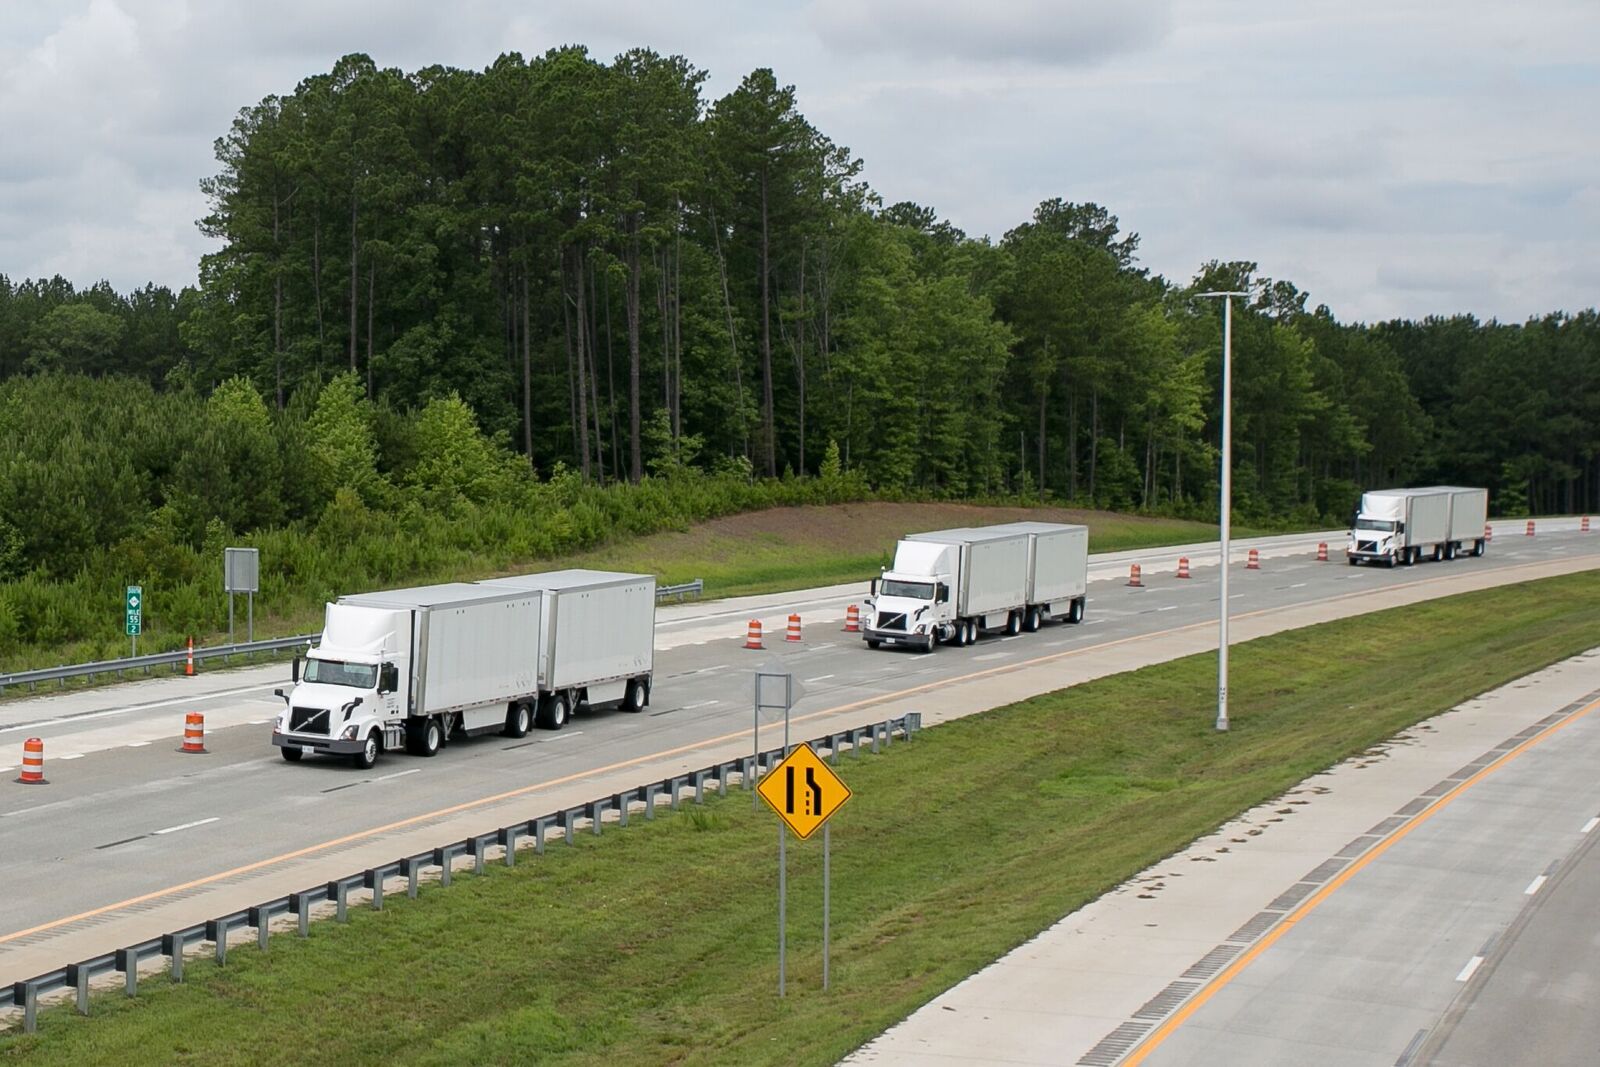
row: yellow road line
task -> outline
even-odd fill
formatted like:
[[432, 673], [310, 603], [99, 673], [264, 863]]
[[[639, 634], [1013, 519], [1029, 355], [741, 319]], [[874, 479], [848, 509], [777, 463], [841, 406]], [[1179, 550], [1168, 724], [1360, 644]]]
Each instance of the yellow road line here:
[[[632, 767], [740, 739], [751, 731], [739, 731], [503, 792], [392, 822], [284, 853], [0, 936], [0, 945], [86, 919], [93, 918], [242, 875], [397, 830], [526, 795], [586, 778]], [[1207, 621], [1090, 645], [944, 679], [794, 717], [790, 723], [810, 721], [933, 690], [1137, 642], [1212, 628], [1216, 623]], [[1237, 621], [1306, 607], [1300, 603], [1233, 615]], [[1324, 604], [1371, 596], [1372, 590], [1362, 590], [1315, 602]], [[1437, 580], [1426, 578], [1384, 587], [1388, 590], [1407, 589]], [[1496, 574], [1544, 565], [1548, 560], [1500, 569]]]
[[1122, 1060], [1120, 1067], [1136, 1067], [1218, 992], [1341, 886], [1473, 786], [1531, 747], [1600, 707], [1600, 700], [1596, 700], [1524, 741], [1456, 786], [1364, 854], [1294, 910], [1255, 944], [1192, 996], [1177, 1012], [1151, 1033]]

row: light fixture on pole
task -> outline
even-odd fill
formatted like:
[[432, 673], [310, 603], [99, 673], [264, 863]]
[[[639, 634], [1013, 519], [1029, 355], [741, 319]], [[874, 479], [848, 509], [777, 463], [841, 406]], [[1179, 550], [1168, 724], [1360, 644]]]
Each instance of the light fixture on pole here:
[[1196, 294], [1202, 298], [1222, 298], [1224, 303], [1222, 383], [1221, 474], [1220, 503], [1220, 549], [1219, 644], [1216, 731], [1229, 730], [1227, 699], [1228, 677], [1228, 644], [1229, 596], [1228, 589], [1231, 518], [1231, 301], [1233, 297], [1247, 297], [1249, 293], [1238, 291], [1213, 291]]

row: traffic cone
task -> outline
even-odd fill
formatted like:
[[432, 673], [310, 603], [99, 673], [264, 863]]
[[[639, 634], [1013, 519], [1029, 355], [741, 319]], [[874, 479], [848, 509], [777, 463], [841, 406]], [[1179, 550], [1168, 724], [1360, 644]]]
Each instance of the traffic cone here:
[[24, 743], [22, 767], [19, 777], [15, 781], [22, 784], [47, 784], [43, 774], [44, 747], [41, 738], [29, 738]]
[[1133, 563], [1130, 568], [1130, 576], [1126, 586], [1133, 587], [1143, 587], [1141, 576], [1141, 566], [1137, 563]]
[[1580, 532], [1586, 533], [1590, 532], [1590, 517], [1586, 515], [1582, 517], [1580, 527]]
[[1317, 561], [1322, 562], [1327, 562], [1329, 558], [1328, 555], [1328, 547], [1326, 542], [1319, 542], [1317, 556]]
[[1531, 537], [1535, 536], [1535, 520], [1529, 519], [1526, 524], [1526, 529], [1525, 536]]
[[799, 642], [802, 640], [801, 631], [801, 617], [797, 614], [792, 614], [788, 616], [787, 630], [785, 637], [786, 641], [791, 642]]
[[1484, 540], [1486, 544], [1493, 542], [1492, 541], [1493, 534], [1492, 525], [1486, 524], [1484, 532]]
[[861, 632], [859, 617], [859, 610], [856, 604], [852, 604], [848, 606], [844, 632], [857, 633]]
[[1259, 557], [1259, 550], [1252, 547], [1249, 551], [1246, 569], [1260, 570]]
[[748, 625], [747, 638], [743, 648], [758, 650], [765, 649], [762, 640], [762, 623], [756, 619], [751, 619]]
[[185, 670], [185, 675], [191, 677], [195, 675], [194, 650], [194, 643], [191, 635], [187, 642], [187, 650]]
[[1189, 570], [1189, 561], [1187, 557], [1180, 557], [1178, 561], [1178, 567], [1176, 577], [1180, 579], [1188, 579], [1192, 577]]
[[202, 712], [190, 712], [186, 714], [183, 741], [179, 752], [203, 754], [208, 751], [204, 745], [204, 717]]

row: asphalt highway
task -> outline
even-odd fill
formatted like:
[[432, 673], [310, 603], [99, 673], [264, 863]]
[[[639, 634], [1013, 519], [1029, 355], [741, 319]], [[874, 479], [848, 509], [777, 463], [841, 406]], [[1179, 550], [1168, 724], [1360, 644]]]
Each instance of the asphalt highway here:
[[[751, 750], [751, 669], [775, 667], [793, 673], [803, 696], [794, 711], [796, 739], [879, 720], [908, 706], [926, 708], [932, 722], [1071, 683], [1061, 669], [1108, 673], [1214, 646], [1218, 588], [1214, 544], [1093, 557], [1087, 619], [1078, 627], [1059, 623], [1017, 638], [985, 637], [974, 648], [939, 648], [934, 654], [866, 649], [857, 637], [841, 632], [845, 606], [863, 596], [865, 584], [661, 608], [653, 705], [638, 715], [603, 709], [580, 717], [565, 729], [514, 740], [496, 736], [452, 744], [434, 759], [387, 755], [369, 772], [323, 758], [286, 765], [268, 743], [269, 722], [282, 704], [271, 692], [288, 681], [284, 664], [0, 703], [0, 854], [11, 858], [0, 913], [0, 982], [9, 982], [400, 855]], [[1501, 523], [1487, 557], [1391, 569], [1343, 566], [1341, 533], [1302, 535], [1236, 543], [1230, 585], [1236, 639], [1466, 588], [1600, 566], [1600, 534], [1580, 535], [1573, 520], [1526, 539]], [[11, 782], [24, 737], [44, 738], [48, 785], [24, 787]], [[179, 753], [184, 712], [205, 712], [207, 755]], [[766, 651], [742, 649], [747, 618], [766, 623]], [[793, 609], [804, 618], [804, 640], [784, 642], [782, 621]], [[777, 743], [780, 721], [761, 719], [762, 747]], [[1194, 578], [1178, 581], [1171, 571], [1179, 555], [1188, 556]], [[1143, 564], [1145, 587], [1127, 587], [1127, 565]], [[1261, 570], [1245, 570], [1242, 560], [1252, 543], [1261, 551]], [[1329, 542], [1334, 563], [1314, 560], [1318, 540]]]

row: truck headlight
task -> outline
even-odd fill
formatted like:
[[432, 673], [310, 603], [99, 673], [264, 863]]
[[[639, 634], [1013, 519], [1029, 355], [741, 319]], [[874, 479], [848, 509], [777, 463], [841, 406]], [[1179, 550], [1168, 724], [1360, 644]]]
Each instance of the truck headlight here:
[[353, 724], [346, 727], [341, 734], [339, 739], [348, 741], [356, 739], [358, 731], [358, 725]]

